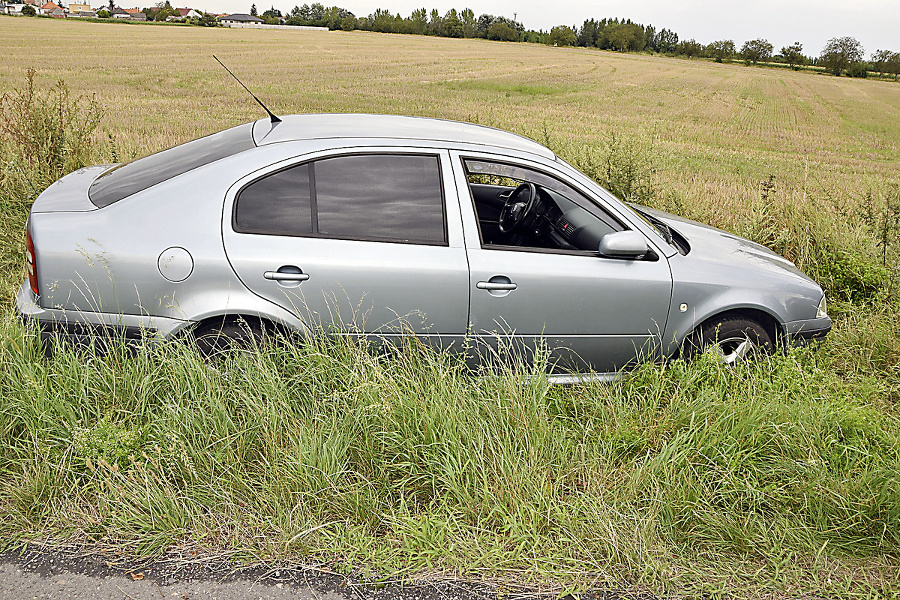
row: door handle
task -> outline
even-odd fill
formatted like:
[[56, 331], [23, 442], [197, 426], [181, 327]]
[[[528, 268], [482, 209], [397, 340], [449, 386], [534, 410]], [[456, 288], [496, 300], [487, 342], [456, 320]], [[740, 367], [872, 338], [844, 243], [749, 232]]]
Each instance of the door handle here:
[[309, 274], [303, 273], [298, 273], [274, 271], [266, 271], [264, 274], [264, 278], [268, 280], [285, 281], [300, 282], [308, 280], [310, 278]]
[[480, 281], [476, 283], [476, 288], [485, 290], [510, 291], [517, 289], [517, 283], [505, 283], [485, 281]]

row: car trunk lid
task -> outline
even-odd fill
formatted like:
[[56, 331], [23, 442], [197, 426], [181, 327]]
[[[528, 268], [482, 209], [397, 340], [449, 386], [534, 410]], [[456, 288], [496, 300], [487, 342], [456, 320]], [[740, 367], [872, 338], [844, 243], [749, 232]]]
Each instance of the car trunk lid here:
[[109, 169], [111, 165], [103, 165], [83, 168], [73, 172], [58, 180], [43, 191], [34, 203], [31, 210], [32, 213], [72, 212], [85, 212], [99, 209], [89, 200], [88, 190], [92, 182], [101, 174]]

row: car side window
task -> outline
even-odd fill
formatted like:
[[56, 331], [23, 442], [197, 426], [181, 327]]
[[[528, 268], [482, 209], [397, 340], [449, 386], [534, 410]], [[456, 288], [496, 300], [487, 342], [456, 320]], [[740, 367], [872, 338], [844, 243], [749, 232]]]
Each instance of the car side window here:
[[235, 202], [233, 225], [236, 232], [271, 235], [304, 236], [440, 245], [447, 244], [446, 221], [439, 157], [431, 155], [414, 155], [369, 154], [333, 157], [306, 163], [276, 172], [253, 182], [239, 192]]
[[316, 208], [318, 217], [318, 233], [323, 236], [356, 239], [372, 239], [430, 244], [443, 244], [446, 240], [443, 196], [438, 157], [413, 155], [357, 155], [324, 159], [314, 163]]
[[507, 250], [538, 249], [568, 252], [584, 252], [597, 253], [601, 238], [609, 233], [626, 229], [618, 220], [564, 181], [540, 171], [520, 165], [477, 159], [464, 159], [470, 193], [477, 217], [482, 247]]
[[256, 181], [243, 189], [237, 197], [234, 215], [234, 230], [243, 233], [278, 235], [310, 235], [313, 231], [311, 204], [310, 164], [302, 164], [275, 173]]

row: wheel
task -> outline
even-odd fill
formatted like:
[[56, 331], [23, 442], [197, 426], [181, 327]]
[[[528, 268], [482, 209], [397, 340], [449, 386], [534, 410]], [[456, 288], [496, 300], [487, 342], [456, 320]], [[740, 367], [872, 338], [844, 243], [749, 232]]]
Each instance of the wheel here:
[[210, 359], [221, 358], [235, 351], [245, 351], [257, 347], [263, 339], [263, 330], [260, 324], [249, 322], [243, 319], [230, 319], [201, 325], [193, 331], [193, 343], [199, 353], [205, 358]]
[[537, 190], [535, 185], [529, 182], [526, 182], [521, 184], [512, 191], [506, 200], [499, 217], [499, 228], [502, 233], [507, 234], [515, 231], [521, 227], [534, 208], [537, 196]]
[[701, 353], [713, 353], [722, 364], [731, 365], [749, 360], [761, 354], [771, 354], [774, 349], [774, 343], [768, 331], [758, 322], [752, 319], [737, 317], [727, 317], [712, 320], [702, 325], [689, 336], [684, 345], [683, 356], [689, 360]]

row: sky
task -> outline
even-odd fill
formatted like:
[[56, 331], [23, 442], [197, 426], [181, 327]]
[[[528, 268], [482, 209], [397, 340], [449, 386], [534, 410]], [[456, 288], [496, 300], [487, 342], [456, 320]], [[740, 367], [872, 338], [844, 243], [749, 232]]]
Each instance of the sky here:
[[[336, 5], [351, 11], [357, 16], [367, 16], [380, 7], [407, 18], [415, 8], [438, 9], [442, 15], [452, 8], [471, 8], [477, 16], [484, 13], [515, 18], [528, 29], [549, 31], [555, 25], [580, 26], [586, 19], [627, 18], [639, 23], [675, 31], [681, 39], [693, 38], [704, 45], [716, 40], [732, 39], [738, 48], [747, 40], [764, 38], [773, 44], [776, 54], [781, 47], [800, 41], [805, 55], [818, 56], [829, 38], [851, 36], [862, 43], [866, 59], [879, 48], [900, 51], [900, 0], [747, 0], [740, 2], [725, 0], [631, 0], [627, 2], [570, 0], [423, 0], [318, 0], [326, 6]], [[195, 8], [211, 12], [248, 12], [253, 0], [179, 0], [179, 2], [200, 2]], [[295, 5], [310, 4], [316, 0], [256, 0], [259, 13], [272, 6], [285, 13]]]

